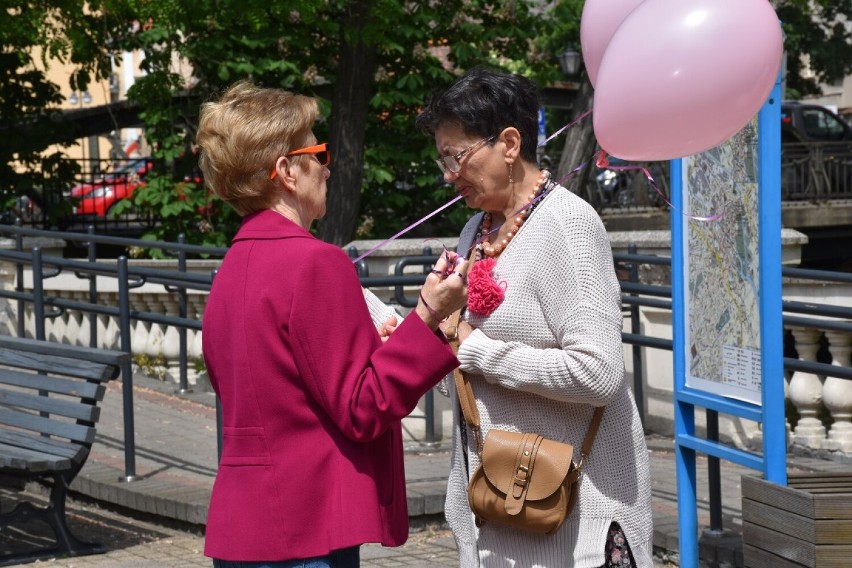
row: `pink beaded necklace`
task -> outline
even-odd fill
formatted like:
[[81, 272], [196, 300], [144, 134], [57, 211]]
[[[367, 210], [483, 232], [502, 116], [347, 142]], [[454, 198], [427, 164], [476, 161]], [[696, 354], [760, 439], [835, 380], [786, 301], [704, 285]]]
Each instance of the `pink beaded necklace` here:
[[478, 259], [473, 265], [468, 275], [468, 307], [471, 312], [484, 316], [490, 315], [502, 302], [505, 296], [506, 282], [495, 282], [493, 272], [496, 266], [496, 258], [505, 250], [509, 243], [518, 232], [534, 206], [543, 196], [550, 175], [548, 171], [544, 170], [528, 200], [527, 204], [517, 213], [512, 226], [504, 239], [492, 246], [488, 241], [491, 231], [491, 214], [486, 212], [483, 217], [477, 245]]

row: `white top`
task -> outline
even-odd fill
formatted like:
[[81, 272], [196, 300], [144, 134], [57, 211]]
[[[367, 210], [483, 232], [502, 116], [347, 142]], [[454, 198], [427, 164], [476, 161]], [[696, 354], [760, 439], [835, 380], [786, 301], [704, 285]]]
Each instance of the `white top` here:
[[[579, 450], [596, 406], [607, 405], [589, 458], [585, 462], [577, 504], [559, 532], [551, 536], [520, 532], [490, 522], [476, 529], [465, 492], [469, 476], [480, 464], [472, 435], [467, 435], [470, 469], [466, 472], [458, 424], [463, 424], [454, 387], [450, 384], [455, 426], [445, 514], [456, 539], [462, 567], [557, 567], [589, 568], [602, 566], [608, 528], [614, 520], [623, 528], [638, 568], [652, 567], [652, 515], [650, 474], [643, 430], [623, 364], [621, 297], [608, 236], [598, 215], [585, 201], [558, 185], [537, 206], [497, 261], [495, 279], [506, 283], [505, 301], [490, 315], [482, 318], [468, 312], [465, 317], [476, 328], [461, 346], [458, 355], [463, 370], [470, 374], [485, 437], [492, 427], [513, 431], [530, 431], [571, 444]], [[470, 219], [460, 235], [461, 255], [478, 231], [481, 213]]]

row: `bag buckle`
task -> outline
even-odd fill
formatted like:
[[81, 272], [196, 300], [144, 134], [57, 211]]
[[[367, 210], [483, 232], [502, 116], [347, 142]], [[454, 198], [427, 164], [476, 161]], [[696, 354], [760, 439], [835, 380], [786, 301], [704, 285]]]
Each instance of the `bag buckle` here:
[[525, 465], [519, 464], [513, 477], [513, 481], [516, 486], [523, 488], [528, 484], [529, 480], [529, 468]]

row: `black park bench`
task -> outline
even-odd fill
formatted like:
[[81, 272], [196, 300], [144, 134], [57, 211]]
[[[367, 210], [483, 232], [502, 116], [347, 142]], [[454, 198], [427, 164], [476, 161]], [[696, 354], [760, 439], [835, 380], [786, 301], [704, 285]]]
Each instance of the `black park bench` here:
[[68, 487], [85, 463], [95, 437], [95, 427], [100, 415], [99, 401], [103, 399], [106, 382], [117, 377], [131, 355], [121, 352], [79, 347], [51, 342], [0, 335], [0, 475], [24, 483], [33, 480], [52, 480], [48, 506], [42, 507], [27, 501], [18, 502], [14, 509], [0, 515], [0, 531], [5, 532], [9, 527], [35, 520], [46, 522], [55, 534], [56, 545], [29, 551], [10, 553], [0, 556], [0, 566], [58, 556], [76, 556], [106, 552], [100, 544], [81, 541], [72, 534], [67, 525], [65, 506]]

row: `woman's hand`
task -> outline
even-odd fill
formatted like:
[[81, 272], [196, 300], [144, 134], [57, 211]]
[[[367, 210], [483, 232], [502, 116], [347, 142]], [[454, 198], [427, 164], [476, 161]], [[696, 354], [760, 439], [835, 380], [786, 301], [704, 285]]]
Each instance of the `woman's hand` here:
[[465, 305], [467, 298], [467, 271], [469, 267], [469, 263], [455, 253], [446, 250], [439, 258], [420, 291], [420, 296], [415, 311], [431, 329], [435, 330], [441, 322], [455, 311]]
[[463, 320], [459, 322], [457, 328], [458, 340], [460, 345], [464, 342], [467, 337], [472, 333], [475, 328], [466, 321]]
[[378, 331], [381, 338], [384, 343], [394, 331], [398, 325], [398, 321], [395, 316], [391, 316], [379, 327]]

